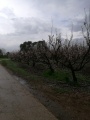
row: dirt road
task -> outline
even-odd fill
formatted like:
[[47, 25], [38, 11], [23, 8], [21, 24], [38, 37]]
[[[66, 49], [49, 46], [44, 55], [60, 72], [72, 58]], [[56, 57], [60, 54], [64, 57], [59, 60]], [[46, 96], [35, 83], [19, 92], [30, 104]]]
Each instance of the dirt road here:
[[33, 97], [33, 95], [22, 85], [11, 75], [7, 72], [5, 68], [3, 68], [0, 64], [0, 120], [57, 120], [41, 103]]

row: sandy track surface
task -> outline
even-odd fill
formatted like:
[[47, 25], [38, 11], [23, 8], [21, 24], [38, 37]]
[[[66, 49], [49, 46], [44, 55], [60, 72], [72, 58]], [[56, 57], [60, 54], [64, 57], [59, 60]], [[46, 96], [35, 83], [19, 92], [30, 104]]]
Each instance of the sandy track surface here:
[[11, 75], [9, 74], [5, 68], [0, 65], [0, 120], [57, 120], [54, 115], [51, 114], [38, 100], [34, 98], [32, 94], [22, 85]]

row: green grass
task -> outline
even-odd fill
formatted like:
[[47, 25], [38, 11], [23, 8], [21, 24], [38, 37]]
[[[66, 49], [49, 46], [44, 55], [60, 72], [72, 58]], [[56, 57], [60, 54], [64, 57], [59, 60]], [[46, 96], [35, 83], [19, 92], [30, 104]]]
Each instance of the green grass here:
[[67, 82], [69, 79], [70, 73], [66, 70], [59, 70], [61, 71], [57, 71], [54, 73], [52, 75], [50, 71], [45, 71], [43, 74], [43, 76], [50, 79], [51, 80], [59, 81], [63, 81]]
[[[66, 69], [58, 71], [57, 71], [54, 73], [52, 75], [50, 71], [45, 71], [42, 76], [43, 76], [48, 79], [54, 81], [52, 80], [57, 81], [65, 82], [71, 84], [73, 83], [72, 76], [69, 70], [64, 70]], [[77, 79], [78, 79], [78, 83], [81, 83], [79, 84], [84, 83], [84, 84], [89, 83], [90, 85], [90, 76], [86, 76], [80, 73], [76, 73]]]
[[10, 60], [11, 59], [7, 60], [1, 60], [0, 63], [4, 66], [9, 69], [15, 74], [25, 79], [29, 80], [31, 80], [27, 82], [33, 81], [31, 82], [38, 82], [39, 76], [31, 74], [31, 73], [26, 71], [25, 69], [20, 67], [18, 64], [18, 63], [15, 62]]
[[2, 60], [1, 63], [2, 65], [5, 64], [5, 66], [14, 72], [24, 76], [28, 75], [26, 71], [23, 69], [19, 67], [18, 68], [18, 64], [10, 60]]
[[5, 60], [10, 60], [7, 58], [0, 58], [0, 61]]
[[[38, 81], [36, 80], [43, 79], [44, 78], [50, 80], [48, 81], [60, 82], [58, 81], [62, 82], [71, 83], [72, 81], [72, 77], [70, 71], [64, 69], [54, 72], [56, 73], [51, 74], [51, 72], [49, 70], [45, 71], [42, 73], [41, 72], [41, 76], [39, 76], [35, 74], [31, 74], [31, 73], [26, 71], [25, 69], [20, 67], [18, 64], [18, 63], [12, 61], [8, 59], [1, 59], [0, 62], [3, 66], [5, 66], [18, 75], [22, 77], [34, 80]], [[80, 73], [78, 73], [77, 76], [79, 83], [87, 83], [87, 80], [89, 84], [90, 82], [90, 77], [88, 77], [84, 75], [83, 75]]]
[[30, 74], [28, 72], [18, 66], [18, 63], [14, 62], [10, 60], [3, 60], [2, 59], [1, 64], [8, 68], [15, 73], [19, 75], [25, 77], [23, 76], [28, 76]]
[[78, 82], [81, 83], [88, 84], [86, 83], [90, 84], [90, 76], [86, 76], [80, 73], [78, 73], [77, 76]]

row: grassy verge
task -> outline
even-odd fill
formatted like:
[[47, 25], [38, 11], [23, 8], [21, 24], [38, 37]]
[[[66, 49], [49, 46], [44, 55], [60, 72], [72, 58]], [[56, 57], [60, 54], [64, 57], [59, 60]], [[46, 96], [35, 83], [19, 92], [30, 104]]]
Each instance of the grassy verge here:
[[41, 87], [42, 83], [42, 81], [40, 77], [41, 76], [38, 76], [34, 74], [30, 73], [31, 72], [26, 70], [26, 69], [20, 67], [22, 66], [18, 66], [20, 65], [16, 62], [14, 62], [9, 59], [8, 60], [6, 59], [2, 60], [1, 59], [0, 63], [5, 67], [11, 71], [16, 75], [26, 80], [27, 80], [27, 82], [34, 86], [36, 88]]
[[[68, 84], [73, 85], [72, 77], [71, 73], [67, 70], [63, 69], [63, 70], [58, 71], [53, 74], [50, 73], [50, 71], [46, 71], [41, 75], [44, 77], [50, 80], [51, 81], [53, 81], [58, 83], [61, 82], [59, 83], [64, 83]], [[90, 76], [89, 75], [87, 76], [80, 73], [78, 73], [76, 74], [78, 81], [78, 85], [85, 85], [88, 84], [86, 85], [90, 84]]]
[[59, 70], [61, 71], [58, 71], [53, 74], [50, 73], [50, 71], [45, 71], [43, 74], [43, 76], [50, 79], [51, 80], [55, 79], [53, 80], [58, 81], [66, 82], [67, 80], [68, 78], [69, 80], [70, 73], [68, 71], [64, 70]]
[[[48, 70], [41, 73], [41, 75], [35, 74], [33, 73], [32, 75], [32, 72], [28, 71], [24, 68], [22, 68], [19, 64], [8, 59], [5, 59], [0, 61], [2, 65], [9, 69], [10, 70], [15, 74], [18, 76], [22, 77], [23, 79], [27, 80], [27, 82], [31, 84], [34, 88], [39, 89], [43, 88], [42, 89], [42, 91], [49, 92], [51, 91], [55, 96], [58, 94], [66, 93], [70, 93], [74, 90], [74, 88], [75, 87], [71, 86], [71, 75], [69, 71], [67, 70], [62, 70], [58, 71], [53, 74], [49, 73], [51, 72], [49, 71]], [[79, 83], [84, 85], [89, 84], [90, 84], [90, 77], [83, 75], [79, 73], [77, 75], [78, 81]], [[75, 89], [79, 89], [80, 90], [85, 91], [83, 87], [83, 90], [82, 87], [77, 86], [77, 88], [75, 88]]]
[[1, 64], [6, 67], [13, 71], [14, 72], [22, 76], [27, 76], [28, 75], [26, 71], [18, 67], [17, 63], [14, 62], [10, 60], [4, 60], [6, 59], [2, 60], [1, 59]]
[[[45, 84], [45, 81], [47, 85], [47, 83], [51, 84], [54, 83], [52, 84], [57, 84], [58, 87], [59, 83], [63, 83], [68, 85], [72, 83], [72, 79], [71, 75], [69, 71], [64, 69], [56, 72], [53, 74], [52, 75], [48, 69], [46, 72], [46, 70], [39, 75], [34, 73], [32, 75], [32, 71], [28, 70], [26, 69], [28, 68], [24, 68], [20, 66], [17, 62], [14, 62], [9, 59], [1, 59], [0, 61], [2, 65], [6, 67], [12, 71], [13, 71], [13, 73], [23, 78], [28, 80], [28, 82], [32, 82], [34, 84], [42, 84], [44, 82]], [[78, 82], [81, 84], [87, 84], [89, 83], [90, 85], [90, 79], [89, 75], [88, 77], [84, 75], [83, 75], [80, 73], [77, 74]], [[57, 92], [58, 91], [63, 91], [60, 89], [64, 89], [62, 87], [57, 89], [56, 86], [54, 86]], [[68, 89], [64, 90], [64, 91], [68, 91], [66, 90]], [[31, 69], [33, 69], [32, 67]]]
[[0, 58], [0, 61], [5, 60], [10, 60], [7, 58]]

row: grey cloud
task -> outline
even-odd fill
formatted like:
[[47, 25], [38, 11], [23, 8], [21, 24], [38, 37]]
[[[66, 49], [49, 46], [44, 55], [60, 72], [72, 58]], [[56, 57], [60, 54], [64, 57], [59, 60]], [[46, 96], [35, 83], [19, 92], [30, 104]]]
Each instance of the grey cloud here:
[[[73, 23], [73, 32], [77, 32], [82, 31], [83, 23], [84, 23], [84, 19], [76, 21]], [[71, 26], [69, 24], [69, 29], [71, 29]]]
[[79, 44], [77, 45], [82, 44], [84, 44], [82, 43], [86, 44], [86, 42], [84, 38], [82, 36], [81, 38], [77, 38], [73, 39], [72, 43], [73, 41], [73, 44]]
[[7, 7], [3, 8], [1, 11], [0, 9], [0, 13], [1, 13], [5, 14], [8, 18], [12, 18], [16, 17], [13, 11], [14, 10]]
[[58, 16], [65, 17], [65, 16], [68, 17], [66, 16], [70, 17], [71, 16], [72, 18], [73, 15], [77, 15], [77, 13], [80, 13], [81, 14], [83, 10], [84, 12], [84, 8], [89, 8], [90, 6], [90, 0], [79, 0], [81, 1], [75, 0], [38, 0], [40, 1], [36, 0], [34, 2], [36, 7], [43, 12], [45, 12], [43, 13], [47, 15], [45, 16], [50, 16], [51, 17], [53, 13], [53, 15], [57, 14]]
[[[79, 19], [74, 19], [76, 20], [72, 19], [73, 27], [73, 32], [77, 32], [82, 31], [82, 27], [85, 32], [85, 28], [84, 24], [85, 20], [85, 16], [84, 14], [83, 18]], [[87, 11], [87, 23], [90, 23], [89, 18], [89, 13]], [[71, 28], [71, 24], [68, 24], [67, 26], [70, 30]]]
[[44, 23], [42, 20], [34, 19], [36, 18], [16, 18], [14, 19], [13, 20], [13, 24], [15, 29], [15, 33], [16, 35], [27, 34], [37, 34], [41, 32], [41, 33], [44, 32], [49, 32], [50, 30], [50, 26], [48, 23]]
[[[11, 31], [7, 33], [9, 34], [4, 36], [5, 37], [0, 36], [0, 43], [2, 46], [6, 46], [8, 50], [10, 47], [10, 49], [17, 48], [16, 46], [17, 46], [21, 43], [27, 40], [39, 40], [46, 37], [46, 35], [50, 34], [51, 28], [51, 23], [47, 22], [51, 20], [51, 18], [53, 19], [54, 23], [54, 27], [62, 28], [65, 27], [70, 29], [71, 31], [71, 24], [73, 24], [69, 22], [74, 21], [74, 32], [78, 32], [81, 31], [81, 27], [83, 24], [83, 19], [77, 20], [78, 15], [84, 15], [84, 8], [89, 8], [90, 4], [90, 0], [56, 0], [22, 0], [23, 5], [20, 5], [21, 10], [22, 9], [25, 9], [24, 7], [24, 3], [28, 3], [28, 7], [29, 8], [29, 4], [32, 2], [33, 5], [35, 9], [35, 11], [40, 11], [41, 13], [40, 18], [36, 16], [36, 19], [35, 17], [33, 18], [29, 15], [29, 9], [26, 10], [28, 10], [28, 11], [26, 11], [25, 10], [25, 14], [28, 12], [28, 14], [29, 16], [26, 18], [22, 17], [24, 18], [17, 17], [15, 13], [15, 7], [14, 10], [6, 7], [7, 8], [2, 9], [0, 12], [7, 16], [7, 19], [3, 18], [5, 17], [0, 17], [0, 21], [3, 22], [3, 26], [4, 30], [5, 29], [7, 28], [5, 26], [7, 25], [8, 31]], [[20, 16], [23, 16], [23, 13], [20, 11], [19, 11], [22, 15]], [[8, 26], [6, 23], [8, 22]], [[18, 1], [16, 0], [17, 2], [18, 4]], [[27, 5], [25, 4], [25, 5], [26, 7]], [[16, 8], [17, 10], [17, 5]], [[17, 12], [19, 9], [18, 7], [18, 9]], [[39, 17], [39, 14], [38, 15]], [[1, 27], [1, 24], [0, 25]], [[8, 27], [9, 26], [11, 27]], [[12, 31], [14, 32], [11, 32]]]
[[[41, 39], [44, 37], [41, 37], [46, 35], [44, 34], [48, 34], [46, 33], [50, 32], [50, 27], [52, 26], [48, 25], [50, 24], [40, 19], [36, 18], [20, 18], [16, 17], [13, 11], [13, 10], [6, 8], [0, 11], [5, 14], [8, 18], [8, 19], [4, 17], [1, 17], [0, 17], [1, 19], [2, 18], [2, 21], [1, 20], [0, 18], [0, 20], [2, 23], [3, 20], [5, 25], [6, 25], [7, 21], [10, 23], [9, 26], [12, 26], [14, 30], [14, 32], [10, 32], [12, 31], [12, 28], [8, 27], [8, 31], [6, 35], [6, 32], [4, 35], [0, 35], [0, 48], [4, 48], [8, 51], [19, 49], [19, 45], [25, 41], [31, 40], [33, 41], [37, 40], [36, 41]], [[3, 27], [4, 29], [4, 26]]]
[[[9, 22], [9, 24], [11, 20], [12, 25], [15, 30], [15, 32], [10, 34], [16, 35], [27, 34], [27, 35], [30, 34], [37, 34], [41, 32], [41, 33], [44, 32], [49, 32], [50, 30], [51, 25], [50, 27], [49, 23], [46, 22], [41, 19], [37, 18], [30, 18], [32, 17], [25, 18], [21, 17], [23, 18], [19, 18], [14, 14], [13, 9], [10, 9], [6, 7], [7, 8], [3, 8], [0, 12], [4, 14], [8, 17]], [[7, 18], [1, 17], [3, 19], [1, 20], [7, 22]]]

